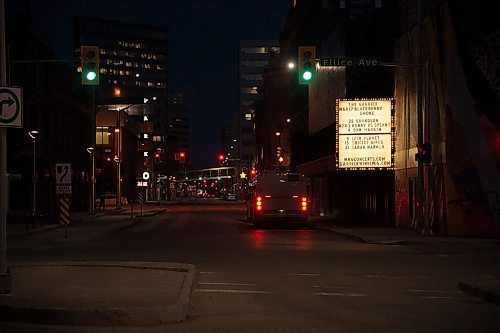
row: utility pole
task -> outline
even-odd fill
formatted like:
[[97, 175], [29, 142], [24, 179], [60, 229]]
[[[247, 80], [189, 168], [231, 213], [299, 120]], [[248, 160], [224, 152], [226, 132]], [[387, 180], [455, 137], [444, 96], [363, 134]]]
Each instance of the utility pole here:
[[[0, 294], [11, 293], [11, 277], [6, 265], [6, 221], [8, 196], [7, 171], [7, 144], [6, 127], [0, 127]], [[6, 85], [6, 63], [5, 40], [5, 25], [4, 4], [4, 0], [0, 0], [0, 86]]]

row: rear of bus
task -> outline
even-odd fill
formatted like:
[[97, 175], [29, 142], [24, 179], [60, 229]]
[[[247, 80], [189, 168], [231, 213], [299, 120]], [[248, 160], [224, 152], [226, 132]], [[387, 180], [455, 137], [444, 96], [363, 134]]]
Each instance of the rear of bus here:
[[305, 177], [296, 173], [278, 172], [265, 172], [257, 178], [258, 179], [251, 197], [247, 202], [247, 216], [249, 221], [257, 224], [261, 223], [278, 221], [295, 222], [303, 222], [307, 220], [309, 209], [309, 200], [307, 196], [307, 183]]

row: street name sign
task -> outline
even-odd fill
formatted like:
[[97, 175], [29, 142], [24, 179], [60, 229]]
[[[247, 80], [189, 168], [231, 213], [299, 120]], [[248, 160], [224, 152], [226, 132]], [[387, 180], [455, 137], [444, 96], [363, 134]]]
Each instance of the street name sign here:
[[380, 61], [378, 59], [370, 58], [320, 58], [320, 63], [319, 61], [320, 66], [325, 67], [331, 67], [336, 66], [345, 67], [345, 66], [349, 67], [353, 66], [360, 67], [369, 67], [376, 66], [380, 65]]
[[336, 153], [337, 158], [336, 163], [337, 169], [358, 170], [374, 170], [391, 169], [394, 165], [394, 100], [389, 98], [387, 99], [337, 99], [336, 104]]
[[21, 128], [23, 127], [22, 114], [22, 87], [0, 87], [0, 127], [10, 127]]

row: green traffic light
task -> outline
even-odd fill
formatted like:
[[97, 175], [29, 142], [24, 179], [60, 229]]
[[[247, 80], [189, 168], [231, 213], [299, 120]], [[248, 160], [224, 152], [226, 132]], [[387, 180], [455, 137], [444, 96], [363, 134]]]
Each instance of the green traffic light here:
[[95, 80], [97, 76], [95, 71], [89, 71], [86, 75], [87, 80], [91, 81]]
[[307, 81], [311, 80], [312, 76], [312, 72], [308, 70], [307, 70], [303, 72], [302, 77], [305, 81]]

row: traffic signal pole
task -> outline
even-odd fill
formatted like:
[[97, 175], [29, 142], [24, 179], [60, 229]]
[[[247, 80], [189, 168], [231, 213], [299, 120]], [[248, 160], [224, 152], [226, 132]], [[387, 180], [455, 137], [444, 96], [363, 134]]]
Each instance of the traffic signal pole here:
[[[7, 269], [6, 256], [6, 227], [7, 205], [8, 198], [7, 169], [7, 144], [6, 127], [0, 127], [0, 294], [11, 293], [11, 276]], [[6, 63], [5, 40], [5, 25], [4, 4], [4, 0], [0, 0], [0, 86], [6, 85]]]
[[[415, 53], [416, 51], [416, 61], [417, 65], [416, 67], [417, 73], [416, 77], [417, 99], [417, 125], [418, 145], [421, 146], [424, 144], [424, 128], [423, 124], [424, 122], [422, 102], [422, 75], [423, 77], [422, 68], [421, 43], [421, 27], [422, 5], [422, 1], [418, 0], [417, 11], [417, 21], [416, 44]], [[422, 228], [422, 232], [423, 236], [429, 232], [428, 220], [424, 215], [425, 211], [425, 206], [424, 201], [426, 200], [425, 191], [424, 166], [422, 159], [418, 159], [417, 193], [418, 198], [417, 217], [418, 226]]]

